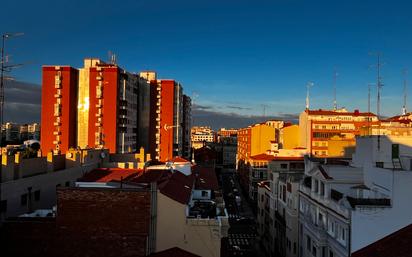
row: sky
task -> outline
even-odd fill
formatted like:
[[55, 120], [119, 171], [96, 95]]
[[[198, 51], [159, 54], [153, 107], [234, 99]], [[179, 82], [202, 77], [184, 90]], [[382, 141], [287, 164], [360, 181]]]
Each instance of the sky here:
[[[338, 73], [336, 84], [338, 106], [351, 110], [356, 109], [367, 110], [368, 84], [376, 84], [376, 56], [370, 54], [380, 52], [382, 56], [382, 114], [388, 116], [398, 114], [402, 108], [404, 69], [409, 69], [412, 75], [412, 1], [337, 1], [273, 0], [269, 1], [221, 0], [172, 1], [168, 0], [100, 1], [61, 0], [57, 1], [5, 1], [1, 2], [0, 32], [24, 32], [24, 36], [9, 39], [6, 43], [6, 51], [14, 63], [25, 63], [23, 67], [15, 69], [11, 74], [16, 80], [41, 85], [41, 65], [69, 65], [81, 68], [84, 57], [98, 57], [107, 61], [109, 51], [116, 53], [119, 65], [129, 71], [156, 70], [159, 78], [174, 79], [182, 83], [185, 93], [194, 98], [195, 114], [202, 114], [204, 118], [209, 114], [225, 117], [248, 117], [253, 116], [294, 117], [305, 108], [306, 84], [313, 81], [314, 85], [310, 92], [311, 109], [333, 108], [333, 79], [334, 69]], [[372, 86], [372, 111], [376, 111], [376, 86]], [[412, 106], [412, 97], [409, 97], [408, 105]]]

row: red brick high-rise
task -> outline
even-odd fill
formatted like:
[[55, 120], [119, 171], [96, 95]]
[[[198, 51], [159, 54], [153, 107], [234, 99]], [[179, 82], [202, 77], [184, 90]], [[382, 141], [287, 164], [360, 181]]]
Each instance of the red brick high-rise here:
[[78, 70], [70, 67], [50, 66], [43, 67], [42, 112], [42, 139], [41, 144], [43, 156], [52, 149], [55, 153], [65, 153], [70, 147], [91, 148], [107, 148], [112, 153], [125, 153], [138, 151], [141, 146], [147, 151], [149, 150], [148, 130], [149, 132], [150, 85], [146, 80], [135, 74], [129, 73], [122, 69], [117, 64], [108, 64], [96, 59], [85, 59], [84, 67]]
[[[170, 160], [175, 156], [182, 156], [184, 153], [183, 148], [185, 144], [183, 140], [190, 140], [190, 138], [186, 139], [183, 134], [186, 127], [189, 123], [185, 123], [190, 117], [190, 105], [184, 105], [183, 96], [183, 89], [180, 83], [179, 83], [174, 80], [157, 80], [155, 72], [141, 72], [140, 75], [151, 81], [151, 92], [150, 94], [151, 100], [150, 121], [151, 119], [150, 134], [150, 151], [152, 158], [164, 162]], [[189, 101], [189, 97], [185, 100]]]
[[77, 96], [78, 70], [68, 66], [43, 66], [42, 82], [43, 88], [42, 88], [41, 135], [41, 150], [44, 155], [51, 151], [58, 152], [65, 152], [71, 147], [76, 147], [76, 130]]

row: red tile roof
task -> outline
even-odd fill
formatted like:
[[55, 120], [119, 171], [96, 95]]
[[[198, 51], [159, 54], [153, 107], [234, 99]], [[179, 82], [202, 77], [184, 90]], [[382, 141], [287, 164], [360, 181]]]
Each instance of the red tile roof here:
[[200, 257], [200, 256], [189, 252], [181, 249], [177, 247], [174, 247], [166, 250], [151, 254], [150, 256], [155, 257]]
[[269, 161], [274, 159], [274, 156], [273, 155], [263, 154], [258, 154], [260, 155], [255, 155], [250, 157], [250, 159], [255, 160], [264, 160]]
[[351, 257], [386, 257], [390, 256], [403, 257], [412, 257], [412, 224], [411, 224], [371, 244], [351, 254]]
[[195, 189], [204, 190], [212, 190], [216, 191], [219, 190], [219, 186], [215, 171], [213, 168], [209, 168], [205, 167], [195, 166], [192, 170], [194, 171], [195, 175]]
[[320, 109], [318, 110], [306, 110], [307, 113], [311, 115], [332, 115], [351, 116], [377, 116], [373, 113], [369, 112], [360, 112], [355, 110], [354, 112], [340, 112], [329, 110], [324, 110]]
[[194, 175], [187, 176], [182, 173], [178, 171], [175, 171], [168, 180], [160, 184], [159, 185], [160, 192], [165, 195], [174, 200], [183, 204], [187, 204], [189, 202], [193, 186], [194, 179]]
[[171, 174], [170, 170], [160, 169], [148, 169], [146, 170], [141, 172], [136, 176], [130, 179], [131, 182], [138, 183], [147, 183], [156, 182], [160, 183], [165, 180], [170, 179], [168, 178], [172, 175]]
[[81, 178], [78, 180], [81, 182], [103, 182], [101, 183], [113, 181], [128, 180], [138, 175], [138, 173], [142, 172], [142, 170], [138, 169], [133, 169], [113, 168], [99, 168], [91, 171], [87, 173]]

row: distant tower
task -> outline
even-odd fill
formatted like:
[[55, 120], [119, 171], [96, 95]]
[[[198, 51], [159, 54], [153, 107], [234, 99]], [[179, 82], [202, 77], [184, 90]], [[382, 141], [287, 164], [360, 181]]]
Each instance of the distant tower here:
[[405, 69], [403, 70], [404, 80], [403, 97], [404, 102], [403, 104], [402, 111], [402, 115], [406, 115], [407, 113], [407, 69]]
[[307, 84], [307, 88], [306, 103], [306, 109], [309, 110], [310, 104], [310, 87], [313, 87], [314, 85], [314, 83], [310, 82], [308, 82]]

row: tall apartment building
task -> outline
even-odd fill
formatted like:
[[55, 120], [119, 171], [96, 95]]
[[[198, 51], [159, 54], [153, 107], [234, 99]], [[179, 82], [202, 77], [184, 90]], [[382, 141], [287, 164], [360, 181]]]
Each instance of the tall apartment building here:
[[43, 155], [53, 149], [56, 152], [66, 152], [70, 147], [91, 148], [107, 148], [112, 153], [124, 153], [137, 151], [139, 147], [148, 148], [149, 143], [147, 139], [149, 124], [149, 94], [150, 86], [146, 80], [134, 74], [127, 72], [115, 64], [108, 64], [98, 59], [85, 59], [83, 68], [78, 70], [70, 67], [50, 66], [43, 66], [42, 115], [42, 149]]
[[344, 109], [334, 110], [311, 110], [307, 109], [299, 115], [300, 146], [306, 148], [311, 155], [322, 157], [350, 157], [355, 148], [355, 136], [367, 132], [369, 128], [376, 127], [380, 124], [380, 122], [375, 114], [371, 113], [360, 112], [357, 110], [350, 112]]
[[190, 161], [191, 157], [192, 148], [191, 141], [191, 129], [192, 125], [191, 106], [191, 99], [188, 95], [183, 95], [183, 113], [182, 128], [183, 136], [182, 140], [183, 146], [183, 151], [182, 156]]
[[179, 83], [174, 80], [157, 80], [155, 72], [140, 72], [141, 76], [150, 79], [151, 90], [150, 91], [151, 104], [150, 117], [151, 122], [150, 129], [150, 151], [152, 155], [152, 158], [162, 161], [170, 160], [175, 156], [181, 156], [183, 153], [184, 126], [188, 124], [182, 124], [190, 119], [183, 117], [190, 114], [190, 105], [186, 105], [184, 110], [183, 97], [183, 88], [180, 83]]
[[76, 147], [77, 133], [77, 109], [78, 83], [79, 73], [77, 69], [67, 66], [43, 66], [42, 71], [42, 99], [41, 122], [42, 129], [41, 132], [41, 149], [44, 156], [52, 150], [56, 153], [65, 152], [72, 147]]

